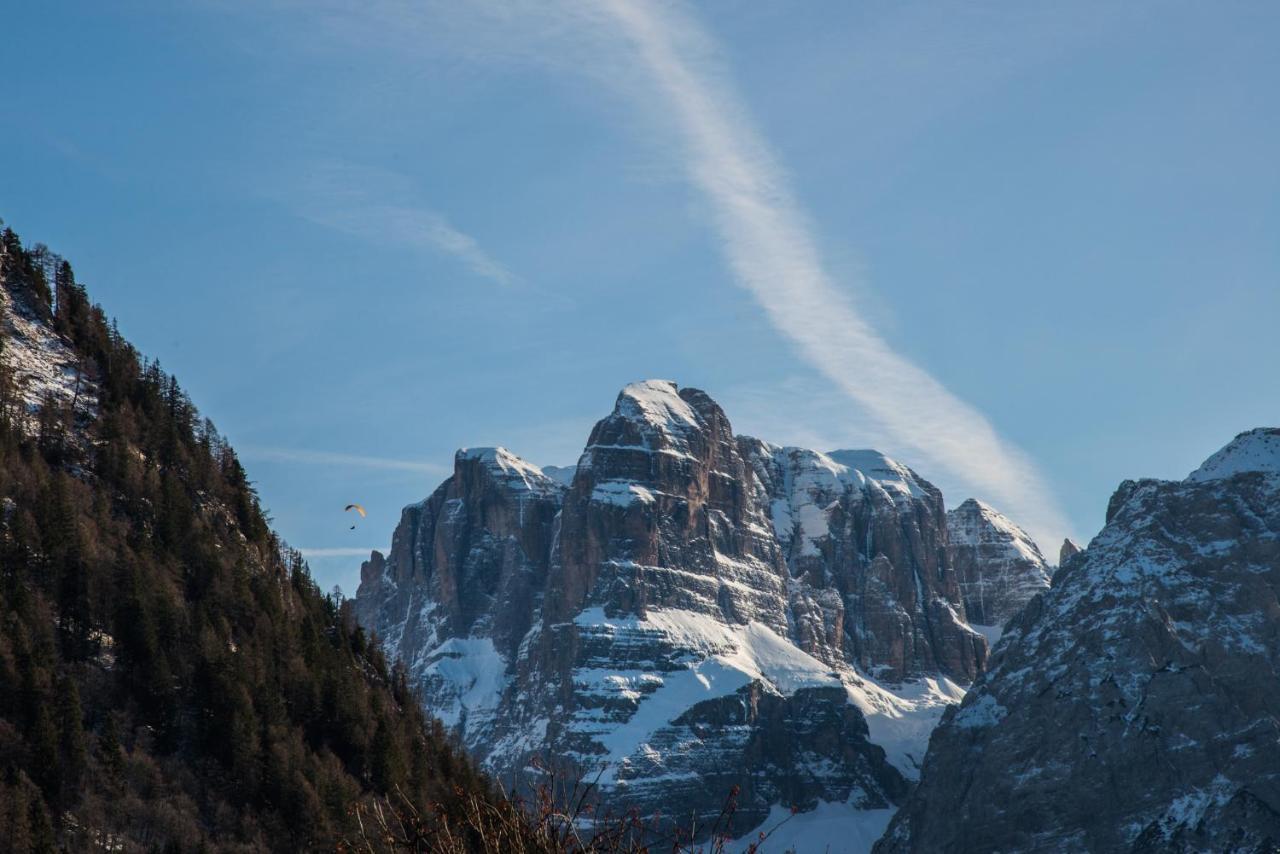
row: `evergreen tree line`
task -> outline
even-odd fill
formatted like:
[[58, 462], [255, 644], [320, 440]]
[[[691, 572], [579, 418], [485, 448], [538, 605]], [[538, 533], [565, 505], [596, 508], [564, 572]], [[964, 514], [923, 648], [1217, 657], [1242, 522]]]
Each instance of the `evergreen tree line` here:
[[483, 844], [468, 832], [465, 811], [511, 809], [417, 704], [401, 664], [389, 665], [377, 642], [355, 624], [349, 604], [320, 593], [301, 557], [276, 537], [237, 455], [171, 376], [129, 344], [76, 280], [70, 265], [43, 249], [26, 251], [11, 229], [0, 234], [0, 281], [12, 306], [49, 325], [73, 352], [79, 377], [72, 401], [49, 396], [30, 412], [4, 357], [7, 320], [0, 316], [0, 851], [331, 851], [343, 838], [378, 847], [360, 824], [392, 795], [450, 827], [450, 839], [465, 847]]

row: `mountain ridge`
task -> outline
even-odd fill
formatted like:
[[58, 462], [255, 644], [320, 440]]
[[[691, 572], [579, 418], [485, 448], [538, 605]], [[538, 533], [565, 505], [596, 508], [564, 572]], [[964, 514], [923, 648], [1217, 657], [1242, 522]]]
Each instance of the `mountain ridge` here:
[[875, 852], [1001, 850], [1010, 852], [1060, 850], [1265, 852], [1280, 846], [1280, 559], [1280, 467], [1275, 466], [1278, 430], [1267, 428], [1242, 433], [1185, 479], [1124, 481], [1109, 502], [1106, 527], [1083, 550], [1066, 559], [1050, 587], [1014, 618], [988, 669], [958, 708], [945, 715], [931, 739], [920, 785], [896, 816]]
[[464, 825], [468, 799], [500, 807], [496, 792], [415, 702], [402, 667], [392, 665], [353, 618], [352, 607], [320, 593], [301, 558], [273, 533], [238, 457], [172, 378], [123, 339], [62, 259], [42, 247], [27, 250], [11, 228], [0, 231], [0, 615], [0, 827], [4, 848], [15, 852], [67, 850], [259, 852], [328, 849], [365, 836], [359, 819], [397, 788], [418, 803], [436, 805], [429, 827], [451, 826], [460, 847], [476, 840]]
[[[911, 783], [933, 722], [982, 668], [988, 641], [965, 623], [960, 587], [948, 553], [946, 513], [939, 490], [905, 467], [874, 451], [815, 452], [735, 435], [722, 409], [705, 392], [651, 379], [623, 387], [611, 412], [596, 424], [575, 467], [553, 467], [554, 479], [504, 449], [473, 449], [455, 458], [455, 472], [427, 500], [406, 506], [389, 555], [374, 553], [364, 565], [356, 605], [360, 618], [406, 661], [429, 706], [438, 707], [484, 766], [508, 780], [526, 773], [535, 756], [560, 757], [577, 775], [605, 765], [601, 781], [612, 799], [652, 815], [673, 802], [713, 819], [727, 790], [738, 784], [742, 821], [762, 822], [779, 801], [807, 808], [834, 801], [861, 815], [885, 816]], [[472, 458], [509, 458], [505, 468], [524, 472], [515, 489], [502, 487], [506, 474], [477, 481]]]

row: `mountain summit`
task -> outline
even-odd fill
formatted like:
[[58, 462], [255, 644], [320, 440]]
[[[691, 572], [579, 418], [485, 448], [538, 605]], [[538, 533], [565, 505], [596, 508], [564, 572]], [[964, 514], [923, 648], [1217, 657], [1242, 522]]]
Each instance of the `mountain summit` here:
[[[735, 435], [723, 409], [704, 392], [653, 379], [624, 387], [609, 414], [596, 424], [575, 467], [541, 469], [501, 449], [459, 451], [452, 475], [426, 501], [406, 507], [387, 556], [375, 552], [364, 566], [356, 603], [359, 616], [404, 662], [427, 707], [441, 715], [485, 766], [506, 778], [526, 776], [535, 757], [562, 758], [570, 775], [599, 776], [609, 803], [710, 827], [731, 787], [739, 786], [740, 830], [764, 820], [777, 805], [840, 804], [871, 844], [916, 776], [930, 728], [986, 665], [987, 641], [967, 623], [963, 581], [956, 571], [942, 494], [914, 471], [872, 450], [820, 452]], [[1044, 563], [1020, 529], [995, 514], [987, 521], [994, 533], [965, 553], [971, 579], [991, 578], [992, 620], [1014, 607], [1018, 589], [1040, 590]]]
[[1028, 534], [1006, 517], [983, 502], [970, 498], [946, 514], [951, 562], [959, 577], [967, 617], [972, 624], [983, 627], [988, 637], [997, 637], [1004, 624], [1036, 595], [1050, 587], [1050, 571], [1043, 555]]
[[1240, 434], [1220, 450], [1214, 454], [1188, 476], [1187, 481], [1202, 482], [1217, 479], [1228, 478], [1239, 473], [1250, 473], [1273, 474], [1280, 473], [1280, 428], [1258, 428]]

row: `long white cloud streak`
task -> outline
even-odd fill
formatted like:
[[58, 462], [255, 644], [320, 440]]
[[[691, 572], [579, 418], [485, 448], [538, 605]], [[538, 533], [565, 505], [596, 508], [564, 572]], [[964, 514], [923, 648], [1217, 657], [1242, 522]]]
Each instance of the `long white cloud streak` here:
[[658, 114], [671, 122], [681, 141], [682, 158], [692, 181], [708, 199], [734, 277], [761, 305], [774, 326], [795, 343], [803, 357], [875, 420], [911, 460], [938, 467], [953, 480], [1012, 515], [1041, 543], [1049, 546], [1071, 529], [1027, 454], [1001, 439], [987, 419], [916, 365], [892, 350], [827, 274], [808, 226], [771, 151], [743, 108], [707, 34], [680, 6], [655, 0], [476, 0], [468, 5], [444, 0], [372, 0], [357, 11], [337, 0], [275, 0], [286, 9], [324, 7], [331, 37], [366, 40], [381, 47], [397, 37], [415, 52], [428, 34], [474, 61], [532, 60], [577, 73], [640, 98], [644, 116]]
[[[298, 552], [305, 558], [365, 557], [369, 556], [374, 547], [365, 548], [353, 547], [340, 547], [338, 548], [299, 548]], [[377, 550], [386, 553], [391, 550], [387, 547], [377, 547]]]
[[604, 0], [603, 4], [636, 53], [668, 105], [682, 140], [690, 178], [709, 200], [728, 261], [739, 283], [760, 303], [773, 325], [795, 343], [807, 360], [879, 421], [897, 440], [1012, 514], [1047, 546], [1069, 530], [1065, 518], [1026, 454], [1002, 440], [984, 416], [952, 394], [928, 373], [895, 352], [862, 317], [824, 269], [812, 236], [765, 141], [753, 126], [725, 77], [707, 57], [708, 40], [690, 17], [648, 0]]
[[288, 448], [253, 446], [246, 446], [241, 449], [240, 455], [247, 460], [312, 464], [417, 472], [435, 475], [449, 474], [450, 470], [440, 465], [422, 462], [389, 458]]

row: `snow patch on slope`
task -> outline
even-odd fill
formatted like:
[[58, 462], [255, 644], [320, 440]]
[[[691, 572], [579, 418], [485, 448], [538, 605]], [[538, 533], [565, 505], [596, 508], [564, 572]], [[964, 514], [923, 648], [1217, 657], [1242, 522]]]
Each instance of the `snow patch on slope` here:
[[571, 486], [573, 480], [577, 470], [577, 465], [560, 466], [552, 465], [541, 466], [542, 473], [546, 476], [566, 487]]
[[574, 622], [590, 634], [608, 634], [618, 640], [629, 636], [649, 640], [656, 634], [666, 646], [684, 651], [684, 667], [673, 671], [655, 668], [632, 671], [581, 668], [575, 671], [575, 684], [598, 696], [634, 702], [635, 710], [626, 721], [599, 728], [595, 719], [580, 720], [580, 727], [605, 748], [606, 754], [592, 759], [608, 765], [601, 783], [612, 783], [617, 769], [635, 755], [645, 753], [654, 735], [698, 703], [729, 695], [758, 680], [781, 696], [809, 687], [838, 687], [842, 681], [827, 665], [804, 652], [764, 624], [728, 625], [708, 615], [680, 609], [651, 610], [645, 617], [606, 617], [602, 608], [594, 607], [579, 613]]
[[507, 681], [507, 662], [495, 648], [491, 638], [451, 638], [434, 648], [426, 657], [427, 663], [421, 672], [426, 679], [438, 679], [447, 684], [454, 699], [450, 705], [432, 706], [431, 712], [448, 727], [456, 727], [465, 717], [490, 714], [497, 708]]
[[973, 630], [984, 636], [987, 640], [989, 649], [994, 650], [996, 645], [1003, 635], [1003, 625], [983, 625], [970, 622], [969, 627]]
[[61, 406], [76, 405], [78, 413], [92, 413], [97, 403], [97, 387], [79, 369], [76, 358], [67, 343], [52, 331], [48, 325], [14, 300], [7, 287], [0, 284], [0, 304], [4, 319], [5, 346], [0, 357], [11, 369], [28, 418], [35, 414], [46, 397], [50, 396]]
[[653, 504], [655, 500], [653, 491], [632, 481], [608, 480], [595, 483], [591, 496], [591, 501], [599, 503], [616, 505], [625, 507], [637, 502], [644, 504]]
[[601, 607], [583, 610], [573, 621], [591, 633], [608, 633], [614, 636], [659, 634], [670, 647], [688, 651], [684, 669], [672, 672], [581, 669], [575, 672], [575, 682], [595, 693], [636, 702], [636, 712], [624, 723], [601, 728], [585, 727], [608, 751], [601, 759], [613, 767], [645, 749], [652, 736], [697, 703], [729, 695], [757, 680], [785, 697], [803, 688], [844, 686], [850, 702], [866, 716], [872, 742], [885, 749], [888, 761], [909, 779], [917, 779], [930, 734], [947, 707], [962, 701], [966, 690], [945, 677], [932, 677], [888, 687], [845, 667], [837, 671], [805, 652], [763, 624], [729, 625], [704, 614], [676, 609], [652, 610], [644, 617], [606, 617]]
[[967, 690], [944, 676], [930, 677], [893, 686], [883, 685], [869, 678], [859, 675], [845, 681], [851, 702], [860, 709], [866, 718], [871, 742], [883, 748], [889, 762], [909, 780], [918, 780], [930, 735], [948, 707], [962, 701]]
[[993, 726], [1003, 719], [1008, 715], [1008, 710], [997, 702], [994, 696], [986, 694], [962, 710], [954, 719], [955, 726], [965, 729], [979, 728]]
[[[727, 851], [742, 852], [755, 851], [764, 854], [783, 852], [843, 854], [866, 854], [883, 834], [896, 810], [892, 809], [861, 809], [852, 804], [821, 801], [814, 810], [793, 814], [784, 805], [775, 805], [766, 819], [757, 827], [739, 837], [737, 844], [728, 846]], [[760, 846], [754, 849], [748, 847], [755, 842]], [[767, 837], [761, 842], [761, 833]]]

